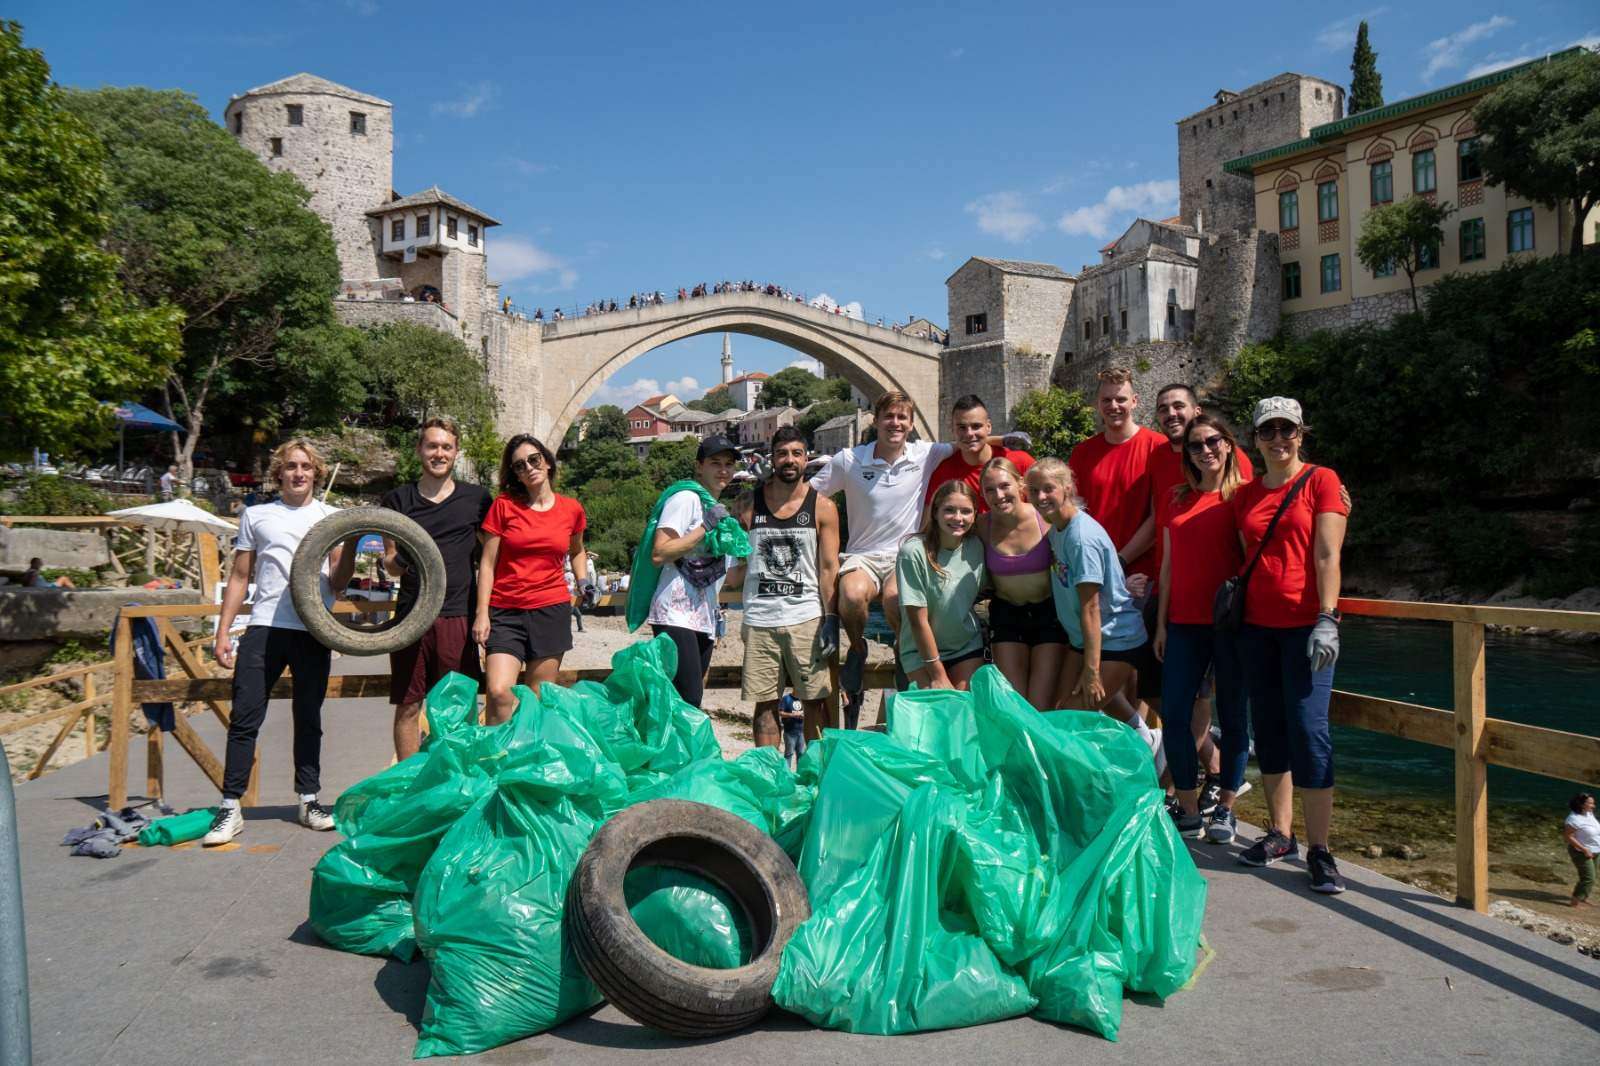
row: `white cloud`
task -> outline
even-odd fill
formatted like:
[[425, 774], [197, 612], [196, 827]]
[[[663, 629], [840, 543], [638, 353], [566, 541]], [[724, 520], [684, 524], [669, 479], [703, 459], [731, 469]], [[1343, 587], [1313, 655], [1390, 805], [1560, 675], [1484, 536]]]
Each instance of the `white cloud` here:
[[1315, 41], [1319, 48], [1326, 51], [1338, 51], [1349, 49], [1353, 51], [1357, 30], [1360, 22], [1369, 21], [1387, 12], [1388, 7], [1378, 7], [1368, 11], [1350, 15], [1325, 25], [1315, 33]]
[[488, 243], [487, 252], [489, 273], [494, 280], [503, 284], [533, 277], [541, 281], [540, 291], [557, 291], [574, 288], [579, 276], [563, 259], [542, 249], [526, 238], [508, 235], [498, 237]]
[[1456, 32], [1429, 42], [1422, 51], [1427, 60], [1422, 76], [1424, 81], [1432, 81], [1442, 72], [1462, 66], [1465, 62], [1465, 53], [1470, 46], [1492, 36], [1496, 33], [1515, 24], [1513, 19], [1500, 15], [1495, 15], [1486, 20], [1472, 24]]
[[948, 54], [950, 59], [960, 59], [965, 54], [966, 50], [964, 47], [958, 47], [950, 50]]
[[840, 303], [824, 291], [810, 301], [810, 306], [832, 312], [836, 310], [844, 316], [864, 321], [864, 313], [862, 305], [858, 300], [847, 303]]
[[966, 205], [964, 211], [975, 216], [980, 231], [1013, 242], [1020, 242], [1037, 229], [1040, 223], [1039, 216], [1026, 209], [1024, 199], [1016, 192], [1003, 191], [982, 196]]
[[464, 87], [461, 96], [453, 100], [435, 102], [430, 109], [434, 115], [449, 114], [464, 118], [470, 118], [475, 116], [491, 103], [499, 92], [492, 82], [485, 80]]
[[1074, 209], [1063, 214], [1057, 223], [1066, 234], [1106, 239], [1120, 231], [1132, 216], [1144, 214], [1165, 218], [1176, 211], [1180, 187], [1175, 179], [1147, 181], [1128, 186], [1113, 186], [1098, 203]]
[[596, 391], [590, 403], [591, 406], [610, 403], [626, 409], [653, 395], [671, 393], [683, 400], [698, 398], [705, 390], [694, 376], [686, 376], [681, 378], [663, 383], [654, 378], [639, 378], [627, 383], [608, 382]]
[[555, 169], [553, 165], [536, 161], [517, 158], [510, 158], [507, 163], [522, 176], [535, 176], [547, 173]]
[[934, 261], [941, 261], [946, 258], [947, 254], [946, 250], [942, 247], [934, 246], [924, 250], [923, 255], [927, 258]]
[[1467, 78], [1477, 77], [1534, 60], [1552, 52], [1558, 52], [1574, 47], [1582, 47], [1590, 49], [1600, 49], [1600, 33], [1593, 33], [1554, 48], [1535, 51], [1517, 55], [1489, 59], [1470, 68], [1466, 73]]
[[824, 370], [821, 363], [814, 359], [803, 358], [793, 360], [787, 364], [784, 369], [795, 368], [805, 370], [819, 377], [823, 375]]

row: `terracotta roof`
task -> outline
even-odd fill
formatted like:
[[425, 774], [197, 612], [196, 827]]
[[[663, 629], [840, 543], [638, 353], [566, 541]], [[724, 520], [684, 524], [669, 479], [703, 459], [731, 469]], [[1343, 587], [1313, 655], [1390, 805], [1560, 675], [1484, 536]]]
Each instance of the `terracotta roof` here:
[[477, 217], [488, 226], [496, 226], [500, 223], [487, 214], [448, 194], [435, 185], [413, 195], [388, 202], [366, 212], [368, 216], [383, 215], [393, 211], [438, 204], [453, 208], [463, 213]]
[[646, 398], [638, 403], [636, 406], [658, 406], [667, 398], [667, 394], [658, 394]]
[[765, 372], [749, 372], [733, 378], [725, 384], [729, 385], [748, 380], [764, 380], [772, 376]]
[[236, 100], [247, 96], [290, 94], [315, 94], [332, 95], [384, 107], [392, 107], [390, 102], [309, 73], [301, 72], [279, 80], [247, 90], [230, 98]]

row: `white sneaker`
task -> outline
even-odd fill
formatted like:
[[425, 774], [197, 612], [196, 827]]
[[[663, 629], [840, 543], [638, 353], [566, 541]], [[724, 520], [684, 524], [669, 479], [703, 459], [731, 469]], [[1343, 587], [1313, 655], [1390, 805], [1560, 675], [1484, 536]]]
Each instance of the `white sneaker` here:
[[334, 819], [331, 812], [316, 800], [301, 801], [299, 805], [298, 821], [302, 826], [317, 831], [332, 831], [335, 827]]
[[214, 820], [209, 830], [202, 839], [202, 845], [208, 847], [228, 843], [242, 833], [244, 826], [244, 821], [240, 807], [222, 807]]
[[1163, 728], [1150, 729], [1150, 744], [1158, 780], [1165, 774], [1167, 767], [1167, 761], [1162, 742]]

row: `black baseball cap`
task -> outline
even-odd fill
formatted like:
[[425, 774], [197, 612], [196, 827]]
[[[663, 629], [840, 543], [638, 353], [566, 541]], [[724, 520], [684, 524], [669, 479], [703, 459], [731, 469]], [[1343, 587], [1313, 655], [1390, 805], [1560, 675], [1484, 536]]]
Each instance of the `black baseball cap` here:
[[703, 461], [716, 455], [729, 451], [737, 456], [739, 452], [738, 446], [727, 436], [718, 434], [707, 437], [700, 442], [697, 453], [697, 461]]

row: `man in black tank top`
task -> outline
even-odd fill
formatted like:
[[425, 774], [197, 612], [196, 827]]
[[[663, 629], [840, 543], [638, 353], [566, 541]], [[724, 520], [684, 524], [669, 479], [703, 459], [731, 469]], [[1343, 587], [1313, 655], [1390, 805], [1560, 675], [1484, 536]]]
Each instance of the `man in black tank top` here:
[[[750, 534], [751, 553], [744, 565], [744, 654], [742, 698], [756, 702], [752, 728], [756, 746], [780, 746], [782, 735], [777, 709], [786, 688], [792, 687], [805, 708], [807, 737], [818, 737], [824, 721], [824, 702], [829, 694], [829, 664], [838, 650], [839, 619], [834, 608], [839, 562], [839, 520], [836, 505], [803, 480], [807, 449], [803, 434], [793, 426], [780, 427], [771, 443], [772, 476], [752, 494], [750, 505], [738, 516]], [[738, 567], [730, 572], [730, 580], [738, 577]]]

